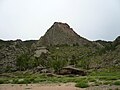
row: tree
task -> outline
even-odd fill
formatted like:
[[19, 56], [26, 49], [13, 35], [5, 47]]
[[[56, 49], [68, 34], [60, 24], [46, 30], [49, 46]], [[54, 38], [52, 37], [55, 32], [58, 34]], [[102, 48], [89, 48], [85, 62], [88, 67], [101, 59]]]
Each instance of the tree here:
[[89, 58], [88, 60], [86, 59], [82, 59], [84, 60], [80, 60], [77, 65], [77, 66], [82, 68], [85, 69], [89, 69], [90, 62]]
[[48, 63], [48, 55], [44, 53], [42, 53], [39, 59], [39, 64], [45, 67], [47, 67]]
[[16, 65], [20, 71], [22, 70], [26, 70], [28, 67], [28, 61], [30, 60], [30, 56], [29, 58], [28, 54], [21, 54], [21, 55], [17, 57], [16, 64]]
[[62, 57], [56, 56], [52, 59], [54, 60], [51, 60], [51, 66], [55, 71], [55, 72], [59, 74], [61, 69], [67, 64], [66, 59], [65, 61]]

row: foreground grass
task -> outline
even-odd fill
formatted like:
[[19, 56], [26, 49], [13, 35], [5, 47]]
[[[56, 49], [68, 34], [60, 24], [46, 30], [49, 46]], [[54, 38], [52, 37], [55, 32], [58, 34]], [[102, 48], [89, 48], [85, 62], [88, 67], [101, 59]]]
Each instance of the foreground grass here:
[[76, 83], [75, 87], [76, 85], [76, 87], [85, 88], [89, 87], [88, 83], [84, 81], [82, 81], [77, 83]]
[[15, 73], [7, 73], [7, 77], [0, 77], [0, 84], [25, 84], [40, 83], [64, 83], [73, 82], [77, 84], [75, 85], [76, 87], [85, 88], [91, 86], [107, 85], [120, 85], [120, 72], [94, 72], [90, 74], [87, 76], [63, 76], [57, 75], [53, 76], [49, 76], [46, 74], [36, 74], [38, 73], [34, 74], [28, 73], [17, 72]]

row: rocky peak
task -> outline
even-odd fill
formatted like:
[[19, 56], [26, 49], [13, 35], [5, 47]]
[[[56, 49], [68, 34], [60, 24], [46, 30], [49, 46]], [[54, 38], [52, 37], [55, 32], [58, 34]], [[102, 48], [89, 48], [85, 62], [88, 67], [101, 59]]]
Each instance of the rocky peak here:
[[70, 27], [67, 23], [55, 22], [47, 31], [43, 37], [41, 37], [37, 44], [39, 46], [44, 46], [57, 45], [61, 45], [65, 44], [69, 45], [78, 44], [79, 45], [90, 44], [90, 41], [87, 40], [80, 36], [71, 28]]
[[54, 22], [53, 26], [56, 26], [54, 27], [58, 26], [59, 27], [70, 28], [70, 26], [66, 23], [58, 22]]

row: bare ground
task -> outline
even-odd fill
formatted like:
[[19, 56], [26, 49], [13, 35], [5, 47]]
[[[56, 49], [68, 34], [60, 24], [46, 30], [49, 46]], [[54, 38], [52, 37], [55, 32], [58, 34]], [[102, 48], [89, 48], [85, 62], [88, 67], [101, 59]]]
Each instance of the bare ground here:
[[85, 88], [76, 88], [74, 83], [68, 83], [66, 84], [27, 84], [29, 85], [25, 84], [1, 84], [0, 86], [0, 90], [120, 90], [120, 86], [97, 86]]
[[85, 90], [83, 89], [76, 88], [74, 83], [68, 83], [66, 84], [27, 84], [29, 85], [23, 84], [4, 84], [0, 85], [0, 90]]

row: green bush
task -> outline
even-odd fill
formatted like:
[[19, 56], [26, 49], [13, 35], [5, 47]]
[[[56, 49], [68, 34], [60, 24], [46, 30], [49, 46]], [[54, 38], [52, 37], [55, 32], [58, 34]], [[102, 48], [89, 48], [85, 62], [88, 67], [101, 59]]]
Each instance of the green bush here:
[[4, 84], [4, 80], [0, 80], [0, 84]]
[[74, 86], [81, 88], [85, 88], [89, 87], [88, 83], [83, 81], [84, 82], [79, 82]]
[[116, 81], [112, 84], [116, 85], [120, 85], [120, 81]]
[[30, 82], [34, 82], [35, 79], [34, 78], [30, 78], [29, 80]]
[[58, 73], [59, 74], [61, 69], [66, 65], [66, 60], [65, 60], [62, 58], [58, 56], [53, 57], [55, 58], [49, 63], [51, 63], [51, 67], [54, 69], [55, 73]]

